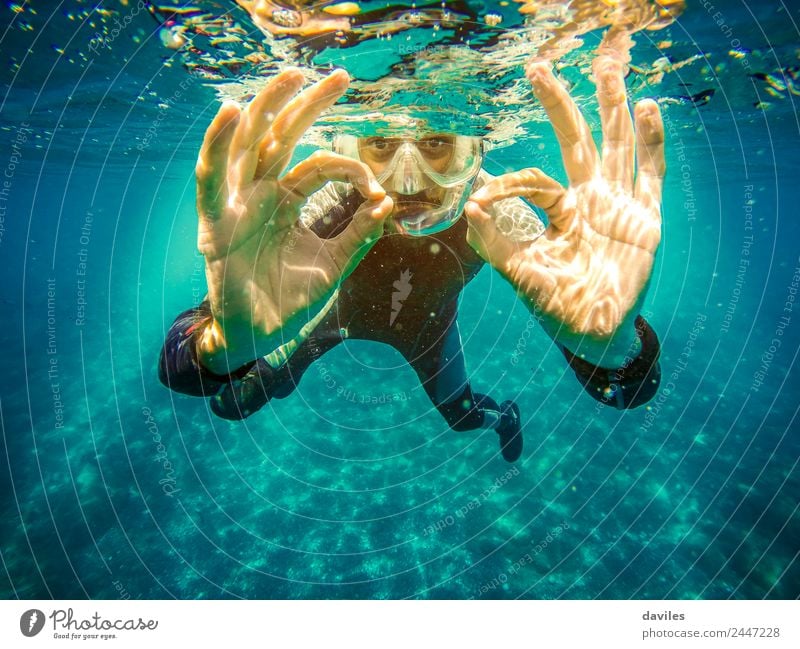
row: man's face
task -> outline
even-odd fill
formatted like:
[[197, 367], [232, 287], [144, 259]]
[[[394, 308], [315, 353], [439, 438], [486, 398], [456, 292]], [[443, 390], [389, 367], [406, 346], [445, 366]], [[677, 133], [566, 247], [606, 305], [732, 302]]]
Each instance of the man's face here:
[[462, 135], [433, 134], [423, 137], [355, 137], [351, 135], [336, 136], [333, 149], [338, 153], [357, 160], [368, 165], [376, 178], [394, 204], [392, 215], [386, 222], [386, 229], [414, 236], [425, 236], [447, 229], [460, 218], [465, 202], [480, 171], [483, 158], [483, 148], [479, 137]]
[[431, 171], [438, 174], [445, 174], [451, 166], [455, 150], [455, 137], [447, 135], [431, 135], [418, 140], [405, 138], [373, 137], [360, 138], [358, 144], [360, 157], [371, 169], [394, 202], [393, 216], [400, 218], [413, 215], [413, 213], [441, 203], [445, 190], [434, 181], [426, 172]]

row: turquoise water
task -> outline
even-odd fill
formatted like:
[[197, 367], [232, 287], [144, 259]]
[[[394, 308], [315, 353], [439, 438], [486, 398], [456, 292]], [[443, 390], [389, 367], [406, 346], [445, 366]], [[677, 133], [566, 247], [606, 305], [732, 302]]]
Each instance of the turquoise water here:
[[[155, 364], [166, 329], [177, 314], [205, 295], [202, 259], [195, 254], [194, 162], [203, 131], [218, 106], [214, 88], [193, 78], [171, 49], [149, 37], [157, 23], [147, 11], [134, 16], [101, 56], [87, 55], [90, 38], [108, 21], [84, 3], [29, 3], [19, 14], [4, 4], [3, 76], [0, 253], [6, 275], [0, 290], [4, 313], [0, 417], [3, 435], [0, 494], [0, 593], [7, 598], [795, 598], [800, 595], [798, 389], [800, 307], [793, 300], [800, 280], [797, 93], [793, 81], [798, 66], [797, 7], [749, 5], [719, 1], [724, 23], [696, 2], [670, 27], [639, 41], [671, 40], [674, 61], [704, 54], [658, 84], [642, 88], [640, 75], [628, 77], [640, 96], [661, 96], [667, 131], [668, 174], [664, 189], [664, 236], [644, 310], [662, 342], [662, 389], [648, 407], [624, 413], [601, 408], [583, 392], [550, 340], [535, 327], [511, 289], [487, 267], [464, 292], [460, 316], [467, 363], [475, 390], [519, 402], [525, 424], [526, 452], [515, 466], [501, 461], [493, 432], [451, 433], [396, 352], [376, 344], [350, 341], [312, 365], [295, 394], [236, 424], [213, 417], [204, 401], [171, 393], [158, 383]], [[492, 151], [488, 171], [550, 163], [560, 172], [555, 142], [546, 124], [539, 124], [536, 138]], [[564, 70], [589, 110], [591, 89], [574, 69]], [[132, 14], [130, 6], [104, 2], [118, 17]], [[208, 2], [209, 11], [237, 10], [233, 4]]]

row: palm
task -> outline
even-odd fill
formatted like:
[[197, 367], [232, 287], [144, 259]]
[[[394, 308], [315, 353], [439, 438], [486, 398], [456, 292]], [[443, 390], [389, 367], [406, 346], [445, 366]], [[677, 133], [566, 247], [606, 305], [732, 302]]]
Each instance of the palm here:
[[[265, 182], [253, 188], [250, 200], [232, 205], [206, 234], [206, 245], [201, 248], [206, 256], [206, 264], [212, 310], [229, 319], [237, 317], [252, 321], [247, 325], [258, 335], [268, 336], [279, 330], [290, 339], [308, 319], [308, 312], [334, 290], [339, 273], [323, 241], [297, 222], [299, 211], [277, 182]], [[274, 218], [276, 205], [281, 205], [281, 219]]]
[[[586, 336], [608, 340], [622, 324], [633, 320], [653, 267], [654, 256], [660, 240], [660, 195], [663, 172], [663, 129], [655, 102], [641, 102], [636, 108], [636, 137], [626, 101], [621, 66], [608, 57], [598, 57], [595, 66], [604, 137], [602, 158], [596, 149], [587, 124], [567, 93], [548, 68], [538, 64], [528, 69], [535, 91], [550, 116], [560, 143], [570, 186], [566, 188], [536, 168], [498, 176], [472, 197], [466, 211], [470, 222], [470, 243], [510, 281], [542, 319], [551, 334], [566, 344]], [[519, 245], [498, 232], [491, 215], [493, 202], [516, 196], [524, 196], [546, 211], [550, 224], [542, 237]], [[634, 148], [639, 150], [637, 178], [634, 185]]]

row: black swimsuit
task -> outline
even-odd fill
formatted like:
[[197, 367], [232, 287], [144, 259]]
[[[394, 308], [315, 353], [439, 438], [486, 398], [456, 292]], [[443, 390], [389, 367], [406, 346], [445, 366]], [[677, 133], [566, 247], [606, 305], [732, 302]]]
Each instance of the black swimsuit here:
[[[393, 346], [414, 369], [433, 404], [455, 431], [484, 427], [487, 411], [491, 409], [493, 422], [500, 407], [490, 397], [473, 393], [466, 372], [457, 321], [458, 295], [485, 263], [466, 242], [467, 222], [462, 218], [444, 232], [422, 238], [385, 233], [340, 287], [338, 299], [310, 335], [280, 368], [274, 369], [262, 358], [229, 375], [215, 375], [198, 364], [194, 336], [213, 315], [207, 302], [180, 314], [169, 330], [159, 363], [160, 381], [174, 390], [191, 395], [210, 397], [212, 411], [226, 419], [243, 419], [262, 407], [269, 399], [287, 397], [296, 387], [309, 365], [347, 338], [382, 342]], [[588, 393], [599, 401], [620, 408], [635, 407], [649, 400], [657, 390], [660, 374], [658, 363], [659, 345], [654, 332], [640, 316], [636, 324], [643, 352], [624, 368], [609, 370], [591, 365], [562, 348], [565, 357]], [[360, 199], [350, 195], [310, 227], [324, 239], [335, 236], [347, 226]]]

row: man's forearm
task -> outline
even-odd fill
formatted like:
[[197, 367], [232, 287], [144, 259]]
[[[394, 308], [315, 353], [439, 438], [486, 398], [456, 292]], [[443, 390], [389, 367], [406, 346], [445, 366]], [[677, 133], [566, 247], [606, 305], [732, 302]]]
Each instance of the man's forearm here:
[[240, 327], [240, 331], [232, 336], [236, 344], [231, 344], [231, 332], [226, 333], [217, 321], [212, 316], [197, 335], [197, 354], [200, 363], [209, 370], [217, 374], [226, 374], [237, 371], [243, 366], [254, 362], [254, 358], [263, 358], [275, 369], [283, 365], [306, 339], [328, 313], [338, 297], [338, 289], [328, 299], [312, 319], [303, 325], [295, 336], [288, 339], [276, 336], [274, 344], [267, 350], [256, 351], [251, 328], [247, 326]]
[[560, 344], [561, 350], [577, 378], [592, 397], [605, 404], [621, 409], [638, 407], [651, 399], [657, 391], [660, 381], [660, 367], [658, 361], [660, 354], [660, 345], [657, 335], [644, 318], [640, 316], [635, 319], [635, 330], [640, 349], [636, 355], [630, 354], [618, 365], [610, 368], [606, 365], [600, 366], [574, 354], [567, 348]]
[[611, 339], [603, 340], [597, 340], [587, 336], [572, 338], [565, 341], [557, 337], [553, 338], [557, 344], [567, 349], [574, 355], [600, 367], [611, 369], [622, 367], [638, 356], [641, 351], [641, 342], [633, 325], [626, 325], [618, 330]]
[[210, 307], [206, 301], [197, 306], [181, 313], [171, 325], [162, 348], [158, 366], [159, 377], [162, 383], [175, 391], [194, 396], [211, 396], [240, 373], [246, 372], [251, 364], [245, 366], [236, 373], [217, 374], [209, 370], [199, 359], [197, 340], [212, 319]]
[[221, 326], [212, 316], [208, 322], [203, 325], [196, 335], [196, 349], [198, 361], [211, 372], [220, 375], [230, 374], [248, 363], [252, 363], [257, 355], [250, 346], [240, 344], [235, 346], [229, 345], [230, 333], [227, 339]]
[[635, 328], [636, 314], [629, 316], [616, 330], [611, 336], [604, 338], [597, 338], [587, 334], [581, 334], [575, 333], [565, 324], [552, 317], [548, 317], [537, 304], [531, 305], [528, 301], [523, 299], [545, 332], [559, 347], [568, 349], [575, 356], [585, 360], [594, 365], [611, 369], [621, 367], [628, 361], [638, 355], [641, 349], [641, 344]]

